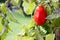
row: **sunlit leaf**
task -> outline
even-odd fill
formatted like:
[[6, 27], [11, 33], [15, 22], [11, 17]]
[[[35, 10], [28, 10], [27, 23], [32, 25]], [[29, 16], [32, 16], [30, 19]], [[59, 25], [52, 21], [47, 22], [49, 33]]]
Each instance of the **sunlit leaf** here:
[[[23, 32], [22, 30], [22, 26], [27, 27], [29, 26], [26, 24], [29, 24], [29, 21], [32, 19], [29, 17], [25, 17], [21, 16], [17, 13], [13, 13], [13, 16], [14, 14], [15, 18], [17, 18], [17, 20], [22, 24], [18, 24], [10, 21], [9, 25], [10, 24], [11, 25], [9, 26], [13, 28], [13, 32], [9, 31], [5, 40], [15, 40], [14, 37], [15, 39], [15, 35], [20, 34], [24, 36], [25, 34], [24, 30]], [[22, 33], [21, 34], [21, 32], [22, 32]], [[10, 34], [11, 34], [11, 35], [10, 36]]]
[[4, 27], [0, 22], [0, 33], [1, 33]]
[[36, 0], [28, 0], [32, 2], [30, 3], [35, 2], [36, 2]]
[[36, 5], [34, 4], [36, 3], [31, 3], [28, 8], [26, 12], [28, 16], [29, 15], [32, 14]]
[[50, 34], [46, 35], [46, 40], [54, 40], [55, 36], [55, 34]]
[[19, 4], [20, 0], [16, 0], [16, 3]]
[[35, 27], [35, 31], [36, 35], [35, 33], [36, 39], [37, 40], [44, 40], [40, 31], [36, 25]]
[[1, 5], [1, 10], [5, 15], [7, 11], [7, 8], [5, 4], [3, 2]]
[[1, 40], [4, 40], [6, 38], [8, 31], [8, 29], [6, 29], [6, 30], [2, 36], [1, 35]]
[[24, 0], [22, 1], [29, 2], [28, 0]]
[[59, 6], [58, 2], [52, 2], [52, 5], [56, 8], [60, 7]]
[[45, 35], [47, 32], [41, 25], [40, 27], [40, 31], [44, 33]]
[[12, 27], [8, 26], [7, 25], [7, 29], [11, 31], [12, 33], [13, 31]]
[[35, 36], [35, 34], [36, 34], [34, 30], [29, 29], [29, 36]]
[[24, 10], [27, 15], [31, 15], [33, 12], [36, 5], [35, 2], [31, 3], [23, 2], [23, 4]]
[[52, 2], [58, 2], [60, 0], [52, 0]]
[[30, 22], [28, 26], [28, 29], [35, 27], [35, 24], [34, 20], [30, 20]]
[[0, 24], [3, 18], [1, 16], [0, 20]]
[[30, 3], [35, 2], [37, 1], [35, 0], [23, 0]]
[[31, 36], [32, 34], [32, 36], [35, 35], [35, 32], [32, 32]]
[[19, 8], [18, 13], [21, 15], [23, 15], [23, 11], [20, 9]]
[[17, 35], [14, 39], [15, 40], [34, 40], [34, 38], [33, 37], [25, 36], [21, 36]]
[[17, 1], [13, 2], [15, 1], [13, 0], [10, 2], [14, 5], [16, 5], [16, 3], [15, 2]]
[[23, 10], [21, 8], [17, 9], [16, 6], [13, 6], [12, 12], [15, 13], [21, 14], [19, 15], [21, 16], [22, 15], [23, 17]]
[[24, 1], [22, 5], [24, 8], [25, 13], [28, 8], [29, 4], [30, 3], [25, 2]]
[[11, 13], [13, 12], [9, 10], [7, 13], [8, 13], [8, 18], [12, 21], [18, 23], [19, 23], [14, 17], [13, 13]]
[[26, 30], [25, 25], [22, 25], [22, 29], [21, 27], [22, 32], [19, 34], [24, 35], [25, 35]]
[[12, 4], [18, 7], [20, 5], [20, 1], [22, 0], [11, 0], [11, 4]]
[[32, 37], [24, 36], [26, 37], [22, 37], [22, 40], [34, 40], [34, 38]]

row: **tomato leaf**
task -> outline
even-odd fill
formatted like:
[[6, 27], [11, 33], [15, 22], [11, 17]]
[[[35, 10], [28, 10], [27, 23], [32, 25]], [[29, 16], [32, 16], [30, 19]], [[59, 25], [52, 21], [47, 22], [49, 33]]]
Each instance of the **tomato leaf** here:
[[1, 35], [1, 40], [4, 40], [6, 38], [8, 31], [8, 29], [6, 29], [6, 30], [2, 36]]
[[58, 19], [54, 19], [52, 22], [53, 25], [58, 28], [59, 27], [60, 29], [60, 18], [56, 18]]
[[15, 40], [19, 40], [17, 39], [22, 40], [34, 40], [34, 38], [32, 37], [26, 36], [22, 36], [24, 37], [18, 35], [13, 39]]
[[23, 12], [21, 8], [19, 9], [13, 9], [12, 11], [15, 13], [17, 13], [23, 16]]
[[60, 9], [56, 9], [58, 10], [55, 10], [55, 13], [48, 16], [47, 17], [46, 19], [52, 19], [59, 18], [60, 16]]
[[58, 2], [52, 2], [52, 5], [56, 8], [60, 7], [59, 6]]
[[14, 22], [19, 23], [14, 17], [14, 16], [11, 10], [9, 8], [7, 14], [8, 12], [8, 15], [9, 19]]
[[23, 4], [24, 10], [27, 15], [31, 15], [33, 12], [36, 5], [35, 2], [31, 3], [28, 3], [24, 1]]
[[9, 26], [7, 26], [7, 29], [11, 31], [12, 33], [13, 31], [13, 29]]
[[1, 23], [0, 26], [0, 33], [1, 33], [4, 27]]
[[7, 8], [5, 4], [3, 2], [1, 5], [1, 9], [2, 13], [6, 14], [7, 10]]
[[28, 25], [28, 29], [30, 29], [34, 27], [35, 27], [35, 23], [34, 20], [30, 20], [30, 23]]
[[42, 31], [45, 35], [47, 32], [41, 25], [40, 27], [40, 31]]
[[21, 0], [11, 0], [11, 4], [12, 4], [18, 7], [20, 6]]
[[54, 40], [55, 36], [55, 34], [48, 34], [47, 36], [46, 34], [46, 39], [44, 40]]

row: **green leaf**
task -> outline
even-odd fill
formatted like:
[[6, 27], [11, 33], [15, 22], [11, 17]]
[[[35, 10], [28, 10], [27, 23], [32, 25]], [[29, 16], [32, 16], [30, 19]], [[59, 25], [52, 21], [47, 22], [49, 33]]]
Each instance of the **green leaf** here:
[[[46, 23], [43, 27], [47, 32], [46, 34], [48, 34], [52, 32], [54, 30], [51, 30], [51, 25], [48, 24], [50, 23]], [[48, 21], [47, 20], [47, 22], [48, 22]]]
[[36, 3], [31, 3], [29, 6], [27, 11], [25, 12], [29, 15], [32, 14], [36, 5], [34, 4]]
[[30, 3], [36, 2], [36, 0], [29, 0]]
[[1, 23], [0, 26], [0, 33], [1, 33], [4, 27]]
[[6, 29], [6, 30], [2, 36], [1, 35], [1, 40], [4, 40], [6, 38], [8, 31], [8, 29]]
[[1, 5], [1, 9], [2, 13], [6, 14], [7, 10], [7, 8], [5, 4], [3, 2]]
[[40, 27], [40, 31], [44, 33], [45, 35], [47, 32], [41, 25]]
[[54, 40], [55, 36], [55, 34], [48, 34], [47, 36], [46, 34], [46, 39], [44, 40]]
[[[22, 28], [21, 28], [24, 25], [25, 28], [25, 25], [26, 25], [26, 27], [28, 27], [28, 25], [27, 24], [29, 24], [30, 19], [31, 20], [31, 18], [30, 17], [23, 17], [23, 16], [21, 16], [18, 13], [15, 13], [15, 12], [13, 14], [15, 17], [19, 21], [20, 24], [17, 24], [17, 23], [11, 21], [9, 22], [9, 26], [12, 27], [13, 30], [13, 32], [10, 31], [8, 33], [5, 40], [16, 40], [14, 39], [15, 35], [20, 34], [23, 35], [23, 36], [26, 35], [24, 34], [24, 31], [22, 32]], [[22, 33], [21, 33], [22, 32]]]
[[58, 2], [60, 0], [52, 0], [52, 2]]
[[21, 15], [23, 15], [23, 11], [20, 9], [18, 9], [18, 13]]
[[29, 4], [30, 3], [28, 3], [24, 1], [22, 5], [24, 8], [25, 13], [28, 8]]
[[50, 15], [45, 18], [50, 20], [54, 19], [59, 18], [60, 16], [60, 11], [59, 13], [60, 10], [56, 10], [56, 12], [55, 13]]
[[20, 6], [21, 0], [11, 0], [11, 4], [18, 7]]
[[13, 31], [12, 27], [8, 26], [7, 25], [7, 29], [11, 31], [12, 33]]
[[58, 19], [54, 19], [52, 22], [55, 27], [60, 27], [60, 18], [56, 18]]
[[52, 2], [52, 5], [56, 8], [60, 7], [59, 6], [58, 2]]
[[36, 0], [23, 0], [30, 3], [36, 2]]
[[[14, 6], [15, 5], [19, 3], [20, 0], [11, 0], [11, 2]], [[16, 4], [14, 4], [14, 3], [15, 3]]]
[[13, 39], [16, 40], [34, 40], [34, 38], [32, 37], [27, 36], [23, 36], [23, 37], [19, 35], [18, 35]]
[[22, 1], [29, 2], [28, 0], [24, 0]]
[[35, 27], [35, 23], [34, 20], [30, 20], [30, 23], [28, 25], [28, 29], [30, 29], [34, 27]]
[[48, 15], [52, 14], [51, 11], [51, 10], [50, 6], [46, 5], [47, 6], [46, 10]]
[[27, 15], [31, 15], [32, 14], [34, 10], [36, 5], [35, 2], [31, 3], [23, 2], [23, 4], [24, 10]]
[[7, 9], [10, 10], [6, 13], [8, 13], [8, 18], [12, 21], [18, 23], [19, 23], [14, 17], [14, 16], [11, 10]]
[[44, 40], [42, 36], [44, 36], [40, 33], [42, 32], [38, 29], [40, 27], [35, 26], [35, 34], [36, 32], [35, 36], [36, 40]]
[[1, 16], [0, 19], [0, 24], [3, 18]]

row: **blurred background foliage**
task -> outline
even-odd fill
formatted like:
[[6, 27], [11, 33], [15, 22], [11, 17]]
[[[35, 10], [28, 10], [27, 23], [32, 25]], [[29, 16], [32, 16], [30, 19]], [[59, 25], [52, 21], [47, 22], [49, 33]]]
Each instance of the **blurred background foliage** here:
[[3, 1], [3, 3], [7, 0], [0, 0], [1, 4]]

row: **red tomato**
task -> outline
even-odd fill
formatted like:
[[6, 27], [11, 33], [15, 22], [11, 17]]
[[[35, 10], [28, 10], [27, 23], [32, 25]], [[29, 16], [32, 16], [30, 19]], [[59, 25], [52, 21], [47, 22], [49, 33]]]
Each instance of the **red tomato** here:
[[47, 17], [47, 13], [44, 7], [45, 6], [37, 6], [34, 14], [34, 20], [36, 23], [36, 24], [41, 26], [45, 24], [47, 20], [46, 17]]

